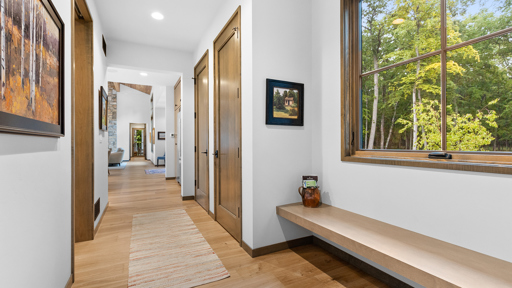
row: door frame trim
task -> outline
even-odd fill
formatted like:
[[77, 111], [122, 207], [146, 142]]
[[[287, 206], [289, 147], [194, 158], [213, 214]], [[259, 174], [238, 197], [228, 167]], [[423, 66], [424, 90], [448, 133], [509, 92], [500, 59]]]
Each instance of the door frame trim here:
[[[195, 151], [195, 179], [196, 185], [199, 173], [199, 160], [200, 152], [198, 151], [199, 147], [198, 139], [199, 137], [198, 121], [197, 114], [199, 105], [199, 101], [198, 96], [199, 96], [198, 89], [197, 80], [200, 73], [206, 70], [208, 81], [207, 95], [208, 99], [208, 136], [207, 134], [208, 141], [207, 150], [210, 154], [209, 135], [210, 137], [209, 126], [210, 122], [209, 115], [209, 85], [210, 81], [209, 72], [209, 50], [207, 49], [206, 51], [197, 63], [194, 68], [194, 80], [196, 84], [194, 86], [194, 111], [195, 115], [194, 122], [194, 135], [195, 139], [194, 144], [196, 148]], [[207, 172], [208, 176], [207, 187], [207, 204], [205, 209], [208, 214], [210, 211], [210, 170], [210, 163], [209, 159], [210, 155], [207, 153]], [[195, 200], [197, 203], [197, 185], [194, 186], [194, 190]], [[206, 65], [202, 66], [200, 64], [206, 59]]]
[[174, 95], [174, 99], [173, 101], [175, 102], [174, 109], [174, 152], [173, 152], [175, 156], [174, 162], [175, 170], [175, 176], [176, 180], [180, 179], [178, 183], [181, 187], [182, 179], [181, 170], [179, 173], [180, 176], [178, 177], [179, 158], [178, 147], [178, 137], [182, 137], [182, 135], [178, 135], [178, 133], [181, 133], [179, 125], [178, 126], [179, 121], [178, 116], [181, 111], [182, 86], [179, 90], [180, 94], [180, 99], [179, 103], [176, 103], [176, 92], [179, 85], [181, 85], [182, 80], [182, 79], [181, 75], [175, 84], [173, 91]]
[[[238, 29], [240, 44], [238, 53], [240, 68], [240, 78], [239, 85], [240, 89], [239, 93], [240, 97], [240, 204], [240, 233], [241, 237], [240, 242], [240, 246], [242, 246], [243, 240], [243, 209], [242, 205], [243, 201], [242, 178], [242, 165], [243, 161], [242, 144], [242, 77], [242, 61], [241, 57], [242, 53], [241, 48], [242, 33], [241, 24], [241, 6], [238, 6], [236, 10], [229, 19], [216, 37], [213, 42], [213, 52], [214, 88], [213, 110], [214, 112], [214, 147], [215, 151], [219, 149], [219, 113], [218, 108], [219, 102], [218, 83], [218, 72], [217, 70], [218, 66], [217, 62], [218, 58], [216, 48], [215, 50], [216, 43], [222, 35], [228, 28], [233, 19], [238, 15]], [[214, 158], [214, 213], [215, 221], [217, 221], [217, 209], [219, 198], [219, 168], [218, 158]]]
[[[76, 75], [75, 68], [76, 57], [75, 44], [75, 37], [76, 31], [75, 22], [78, 17], [76, 11], [77, 7], [83, 15], [85, 21], [93, 22], [86, 0], [70, 0], [71, 15], [70, 20], [71, 32], [71, 114], [71, 189], [71, 263], [71, 274], [67, 284], [71, 286], [75, 281], [75, 215], [76, 217], [75, 208], [75, 196], [76, 192], [75, 188], [76, 182], [75, 176], [76, 168], [76, 161], [75, 152], [76, 148], [75, 117], [75, 109], [76, 105], [75, 96], [76, 81], [75, 80]], [[92, 27], [92, 33], [94, 33], [94, 27]]]

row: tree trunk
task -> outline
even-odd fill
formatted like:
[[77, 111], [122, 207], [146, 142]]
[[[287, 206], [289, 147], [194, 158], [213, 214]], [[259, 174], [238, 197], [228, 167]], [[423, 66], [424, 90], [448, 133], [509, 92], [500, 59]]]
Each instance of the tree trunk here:
[[[378, 110], [379, 92], [379, 81], [378, 76], [379, 78], [379, 73], [375, 73], [377, 74], [374, 74], [374, 97], [373, 106], [372, 117], [371, 126], [370, 137], [368, 145], [368, 149], [372, 151], [374, 144], [376, 131], [376, 127]], [[377, 56], [374, 54], [373, 58], [374, 62], [374, 70], [378, 69], [378, 63]]]
[[33, 28], [32, 30], [33, 22], [33, 0], [30, 0], [29, 5], [29, 77], [29, 81], [30, 100], [29, 105], [32, 106], [32, 111], [33, 109], [33, 104], [34, 100], [32, 96], [32, 91], [31, 93], [32, 88], [31, 86], [33, 70], [32, 71], [33, 66], [32, 65], [33, 61], [32, 56], [33, 56], [32, 52], [33, 46]]
[[408, 149], [412, 149], [414, 146], [415, 142], [413, 142], [414, 138], [414, 136], [413, 138], [414, 134], [412, 130], [411, 132], [410, 141], [409, 147], [411, 147]]
[[35, 55], [36, 47], [36, 21], [35, 0], [32, 0], [31, 15], [31, 38], [32, 38], [30, 46], [31, 44], [30, 66], [31, 64], [30, 73], [30, 94], [32, 107], [32, 111], [35, 112], [35, 107], [36, 103], [35, 98], [35, 68], [36, 58], [35, 60], [36, 53]]
[[384, 133], [385, 119], [385, 115], [383, 112], [381, 116], [380, 131], [380, 149], [384, 149], [384, 137], [385, 139]]
[[388, 149], [389, 142], [392, 135], [393, 129], [394, 127], [396, 114], [398, 102], [397, 102], [394, 107], [394, 113], [392, 119], [390, 128], [386, 142], [385, 147], [385, 149]]
[[[365, 144], [364, 142], [365, 146], [365, 149], [368, 149], [368, 117], [365, 117]], [[368, 110], [368, 101], [367, 96], [365, 100], [365, 106], [367, 112]]]
[[[428, 146], [427, 140], [426, 137], [424, 125], [421, 125], [422, 132], [422, 136], [424, 141], [424, 149], [427, 150]], [[421, 90], [419, 89], [417, 89], [418, 101], [421, 105], [422, 101], [421, 94]]]
[[44, 29], [44, 9], [41, 9], [41, 17], [43, 20], [41, 23], [41, 29], [40, 48], [40, 56], [39, 75], [39, 85], [41, 88], [42, 84], [42, 75], [43, 57], [43, 53]]
[[412, 98], [413, 112], [413, 131], [412, 144], [412, 150], [417, 150], [417, 137], [418, 127], [417, 123], [416, 104], [416, 85], [415, 83], [413, 90]]
[[[385, 120], [385, 116], [384, 109], [383, 109], [381, 114], [380, 133], [380, 149], [384, 150], [384, 142], [385, 138], [384, 134]], [[384, 107], [386, 103], [386, 87], [384, 84], [383, 91], [382, 99], [383, 107]]]
[[5, 65], [5, 25], [6, 21], [5, 20], [5, 9], [4, 5], [5, 0], [1, 0], [0, 2], [1, 18], [1, 69], [1, 99], [4, 100], [5, 98], [5, 89], [6, 85], [5, 70], [6, 66]]
[[25, 5], [24, 1], [21, 1], [22, 10], [21, 21], [21, 69], [20, 67], [21, 73], [21, 80], [22, 90], [24, 87], [24, 70], [25, 42]]
[[497, 129], [495, 129], [495, 132], [496, 136], [494, 140], [493, 147], [493, 151], [497, 151], [497, 141], [498, 143]]
[[[417, 150], [417, 146], [418, 128], [418, 121], [416, 111], [416, 103], [417, 83], [420, 70], [420, 61], [417, 61], [416, 76], [416, 81], [414, 85], [412, 97], [413, 111], [413, 137], [412, 150]], [[416, 49], [416, 55], [419, 56], [419, 50], [417, 46]]]

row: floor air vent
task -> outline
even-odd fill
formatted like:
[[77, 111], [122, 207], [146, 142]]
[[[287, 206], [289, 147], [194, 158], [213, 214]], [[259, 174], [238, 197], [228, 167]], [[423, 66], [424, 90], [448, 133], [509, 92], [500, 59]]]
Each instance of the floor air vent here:
[[99, 216], [101, 207], [100, 204], [100, 199], [98, 199], [94, 206], [94, 218], [95, 222], [98, 216]]

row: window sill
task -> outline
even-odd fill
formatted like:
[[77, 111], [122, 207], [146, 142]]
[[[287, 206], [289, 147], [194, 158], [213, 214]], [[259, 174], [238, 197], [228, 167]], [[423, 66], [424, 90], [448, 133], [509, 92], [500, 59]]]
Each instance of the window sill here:
[[[510, 160], [511, 156], [491, 155], [479, 155], [473, 156], [466, 154], [453, 154], [454, 158], [449, 160], [443, 159], [427, 159], [428, 153], [417, 152], [415, 153], [403, 153], [403, 156], [399, 156], [400, 153], [359, 151], [354, 154], [356, 155], [342, 157], [341, 161], [375, 164], [425, 168], [454, 170], [486, 173], [507, 174], [512, 175], [512, 163]], [[490, 161], [481, 161], [482, 157], [487, 157]], [[467, 159], [460, 159], [464, 157]], [[504, 160], [502, 161], [495, 161], [497, 160]]]

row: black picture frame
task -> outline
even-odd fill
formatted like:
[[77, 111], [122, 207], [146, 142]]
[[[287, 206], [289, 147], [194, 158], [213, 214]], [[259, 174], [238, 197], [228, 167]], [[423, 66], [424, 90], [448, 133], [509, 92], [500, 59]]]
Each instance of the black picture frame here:
[[102, 46], [105, 57], [107, 57], [107, 45], [104, 35], [102, 35]]
[[158, 132], [158, 140], [166, 140], [165, 137], [165, 132]]
[[[273, 125], [296, 126], [304, 126], [304, 84], [272, 79], [266, 79], [266, 125]], [[282, 90], [296, 90], [298, 94], [298, 101], [297, 106], [293, 108], [297, 110], [298, 114], [296, 118], [285, 118], [275, 117], [274, 108], [274, 93], [276, 88]], [[295, 104], [293, 100], [292, 105], [287, 106], [291, 106]]]
[[[103, 86], [102, 85], [99, 91], [99, 129], [103, 131], [107, 131], [108, 129], [108, 95], [105, 90]], [[102, 121], [105, 120], [105, 122]]]
[[51, 18], [59, 29], [59, 69], [58, 73], [59, 79], [59, 101], [58, 99], [59, 106], [58, 110], [59, 114], [59, 124], [53, 124], [1, 111], [0, 112], [0, 133], [10, 133], [31, 135], [38, 136], [54, 137], [57, 138], [65, 136], [65, 51], [65, 25], [57, 10], [51, 0], [41, 0], [41, 3], [44, 7]]

